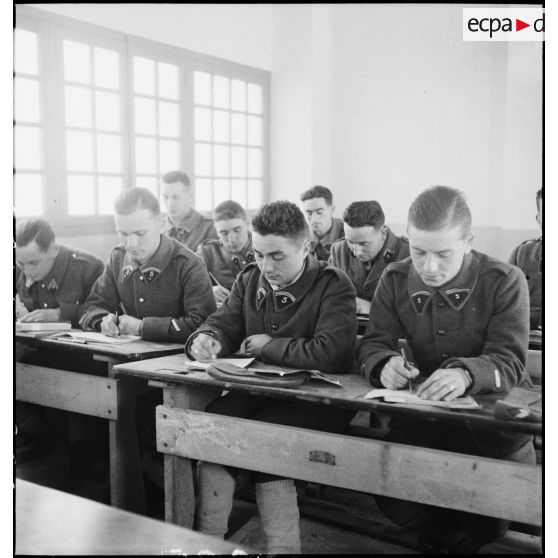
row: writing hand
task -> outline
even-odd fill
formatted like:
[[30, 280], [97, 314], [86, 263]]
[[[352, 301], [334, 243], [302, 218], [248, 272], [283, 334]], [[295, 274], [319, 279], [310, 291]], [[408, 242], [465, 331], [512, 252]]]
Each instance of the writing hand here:
[[[120, 334], [120, 330], [117, 324], [117, 318], [115, 314], [107, 314], [102, 318], [101, 323], [101, 332], [106, 335], [111, 337], [115, 337]], [[123, 319], [119, 316], [119, 320]]]
[[417, 389], [416, 394], [425, 399], [451, 401], [464, 394], [471, 383], [468, 376], [462, 368], [452, 368], [450, 369], [439, 369], [433, 372]]
[[200, 362], [210, 362], [216, 359], [222, 348], [221, 343], [211, 336], [200, 332], [193, 340], [190, 348], [190, 352], [194, 359]]
[[419, 376], [419, 370], [412, 366], [410, 370], [405, 367], [404, 359], [400, 356], [395, 356], [390, 358], [383, 368], [380, 375], [380, 381], [385, 388], [392, 389], [402, 389], [407, 387], [409, 379]]
[[261, 358], [261, 353], [264, 346], [274, 338], [266, 334], [256, 334], [250, 336], [246, 338], [245, 342], [246, 352], [252, 356], [257, 358]]
[[214, 296], [217, 304], [219, 305], [223, 303], [228, 296], [230, 295], [230, 291], [225, 288], [221, 286], [214, 286], [213, 289]]
[[41, 309], [35, 310], [21, 317], [19, 321], [23, 323], [28, 322], [56, 322], [60, 321], [60, 311], [59, 307], [54, 309]]
[[141, 335], [141, 328], [142, 320], [131, 316], [126, 314], [119, 316], [119, 322], [118, 326], [120, 334], [127, 335]]

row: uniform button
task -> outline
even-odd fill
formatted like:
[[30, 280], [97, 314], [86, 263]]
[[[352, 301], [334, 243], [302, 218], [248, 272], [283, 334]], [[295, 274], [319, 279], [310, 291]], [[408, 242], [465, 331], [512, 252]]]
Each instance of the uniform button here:
[[143, 281], [144, 279], [144, 277], [142, 276], [140, 276], [140, 281]]
[[442, 329], [441, 329], [437, 331], [438, 334], [443, 336], [444, 335], [446, 334], [446, 331]]
[[442, 357], [445, 359], [449, 358], [449, 355], [445, 353], [441, 355], [443, 356]]
[[44, 288], [45, 288], [45, 284], [43, 283], [41, 283], [41, 287]]
[[443, 301], [438, 301], [437, 304], [438, 307], [441, 307], [445, 306], [445, 302]]
[[140, 303], [143, 303], [144, 302], [144, 298], [142, 297], [140, 297], [139, 300]]
[[365, 288], [364, 286], [364, 291], [369, 291], [369, 287], [367, 285]]
[[274, 330], [274, 331], [278, 329], [278, 326], [276, 324], [272, 324], [272, 330]]
[[72, 257], [75, 258], [78, 256], [74, 253], [72, 253]]
[[47, 303], [43, 303], [43, 307], [46, 308], [48, 307], [48, 304]]

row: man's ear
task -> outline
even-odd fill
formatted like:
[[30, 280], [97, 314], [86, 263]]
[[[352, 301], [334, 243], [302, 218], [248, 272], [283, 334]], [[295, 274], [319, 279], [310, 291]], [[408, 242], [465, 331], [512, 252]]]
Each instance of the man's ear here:
[[471, 251], [473, 245], [474, 235], [473, 233], [470, 233], [466, 239], [465, 242], [466, 243], [465, 252], [468, 253]]

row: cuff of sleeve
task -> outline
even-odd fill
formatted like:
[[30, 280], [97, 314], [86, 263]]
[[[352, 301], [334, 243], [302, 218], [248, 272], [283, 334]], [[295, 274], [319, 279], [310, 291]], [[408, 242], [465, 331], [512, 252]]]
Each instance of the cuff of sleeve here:
[[261, 360], [265, 363], [280, 365], [284, 365], [284, 355], [291, 340], [287, 338], [280, 338], [278, 339], [273, 339], [266, 344], [262, 349], [261, 354]]
[[368, 379], [372, 385], [373, 380], [379, 381], [379, 376], [384, 364], [393, 356], [398, 356], [399, 353], [392, 351], [379, 351], [381, 352], [376, 352], [368, 357], [360, 366], [359, 371], [361, 375]]
[[489, 360], [474, 357], [472, 358], [467, 358], [453, 359], [441, 365], [448, 368], [456, 368], [458, 367], [466, 369], [470, 375], [472, 380], [472, 384], [467, 390], [468, 395], [487, 393], [504, 392], [505, 388], [502, 376], [497, 366]]
[[59, 307], [60, 321], [70, 321], [74, 327], [77, 323], [78, 325], [79, 304], [75, 303], [68, 303], [62, 302]]
[[141, 335], [144, 340], [155, 341], [167, 341], [169, 336], [170, 318], [166, 317], [147, 317], [142, 320], [142, 331]]

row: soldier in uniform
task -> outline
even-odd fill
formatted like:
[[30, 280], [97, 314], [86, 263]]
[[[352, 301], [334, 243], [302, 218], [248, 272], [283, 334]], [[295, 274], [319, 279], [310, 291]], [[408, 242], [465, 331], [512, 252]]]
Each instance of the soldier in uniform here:
[[181, 171], [171, 171], [162, 176], [162, 195], [167, 211], [163, 224], [163, 232], [188, 247], [191, 251], [195, 251], [200, 243], [209, 238], [218, 238], [212, 220], [202, 215], [191, 206], [191, 185], [188, 175]]
[[[449, 187], [436, 186], [426, 190], [416, 198], [409, 209], [408, 230], [411, 258], [389, 265], [379, 282], [370, 313], [370, 321], [357, 352], [359, 370], [373, 385], [393, 389], [405, 389], [410, 378], [424, 378], [416, 393], [424, 399], [450, 401], [460, 396], [490, 393], [503, 394], [514, 387], [532, 385], [525, 368], [529, 331], [527, 282], [520, 270], [509, 264], [472, 250], [471, 213], [462, 193]], [[473, 553], [504, 533], [509, 523], [503, 520], [384, 497], [376, 497], [379, 507], [394, 523], [420, 532], [419, 543], [423, 550], [432, 552]], [[527, 463], [536, 462], [532, 436], [478, 429], [473, 427], [392, 417], [391, 426], [385, 439], [394, 442]], [[407, 367], [396, 349], [399, 337], [406, 339], [416, 365]]]
[[[537, 239], [527, 240], [515, 248], [508, 262], [522, 269], [528, 281], [530, 298], [530, 325], [531, 329], [538, 329], [542, 327], [542, 286], [543, 264], [543, 255], [542, 236]], [[537, 212], [536, 219], [542, 231], [542, 189], [539, 189], [536, 195]]]
[[306, 220], [310, 228], [311, 235], [310, 242], [310, 253], [315, 256], [318, 260], [328, 261], [329, 256], [332, 243], [336, 240], [343, 237], [343, 223], [340, 219], [332, 217], [334, 210], [332, 194], [328, 188], [320, 185], [317, 185], [305, 191], [301, 196], [301, 199]]
[[[323, 261], [319, 261], [308, 253], [308, 228], [301, 210], [289, 201], [278, 201], [265, 204], [252, 219], [252, 237], [256, 263], [248, 265], [239, 275], [222, 307], [203, 324], [187, 341], [186, 350], [189, 356], [204, 361], [234, 353], [244, 340], [248, 353], [264, 362], [281, 366], [319, 369], [326, 373], [347, 373], [352, 369], [356, 337], [355, 290], [347, 275]], [[205, 409], [210, 412], [292, 426], [337, 432], [345, 431], [354, 414], [352, 410], [338, 410], [333, 414], [326, 408], [304, 402], [286, 402], [232, 391], [214, 401]], [[263, 473], [255, 473], [256, 497], [263, 528], [266, 535], [268, 553], [300, 554], [299, 514], [294, 481]], [[222, 537], [228, 531], [227, 524], [232, 505], [235, 481], [234, 474], [225, 467], [209, 463], [200, 463], [198, 470], [199, 480], [198, 525], [201, 532]]]
[[344, 225], [344, 239], [337, 240], [332, 246], [329, 262], [346, 272], [357, 290], [357, 313], [368, 314], [370, 310], [370, 305], [382, 273], [389, 263], [399, 261], [409, 256], [409, 246], [406, 238], [396, 236], [385, 224], [385, 215], [378, 201], [358, 201], [350, 204], [346, 209], [343, 215]]
[[254, 256], [251, 237], [245, 212], [241, 205], [234, 201], [228, 199], [217, 206], [214, 213], [215, 226], [219, 239], [209, 239], [200, 244], [196, 252], [204, 261], [214, 284], [213, 290], [217, 305], [220, 305], [229, 294], [238, 273], [243, 270], [246, 265], [254, 261]]
[[154, 341], [183, 342], [216, 308], [207, 271], [202, 261], [177, 241], [159, 233], [161, 218], [159, 204], [154, 195], [146, 188], [130, 188], [122, 191], [115, 200], [115, 228], [124, 242], [113, 249], [103, 273], [93, 287], [91, 293], [81, 311], [80, 325], [86, 330], [96, 330], [112, 336], [121, 334], [139, 335], [144, 339]]

